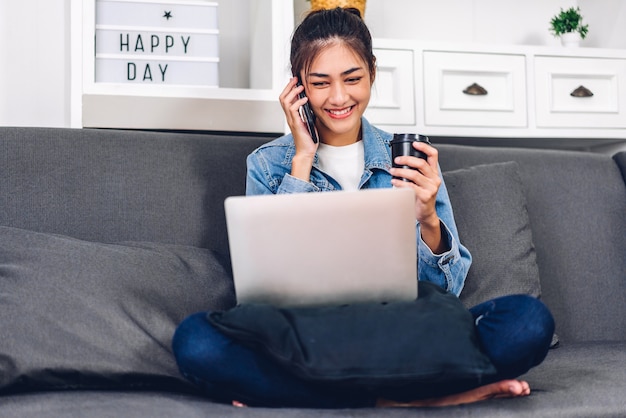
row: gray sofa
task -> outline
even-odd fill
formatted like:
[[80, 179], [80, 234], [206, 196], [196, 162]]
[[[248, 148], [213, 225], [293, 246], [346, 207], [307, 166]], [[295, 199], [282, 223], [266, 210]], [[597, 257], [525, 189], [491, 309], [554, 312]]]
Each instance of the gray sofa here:
[[259, 135], [230, 135], [0, 127], [0, 416], [179, 417], [238, 416], [473, 416], [626, 417], [626, 152], [611, 156], [583, 152], [439, 145], [441, 166], [451, 196], [461, 237], [475, 257], [461, 300], [468, 305], [499, 294], [525, 292], [542, 298], [554, 313], [559, 341], [544, 363], [525, 375], [533, 390], [531, 396], [517, 399], [496, 399], [470, 405], [437, 409], [329, 410], [238, 408], [214, 402], [195, 391], [177, 372], [169, 344], [176, 325], [188, 314], [209, 309], [225, 309], [235, 304], [233, 285], [229, 277], [228, 248], [223, 209], [224, 197], [245, 193], [245, 155], [270, 138]]

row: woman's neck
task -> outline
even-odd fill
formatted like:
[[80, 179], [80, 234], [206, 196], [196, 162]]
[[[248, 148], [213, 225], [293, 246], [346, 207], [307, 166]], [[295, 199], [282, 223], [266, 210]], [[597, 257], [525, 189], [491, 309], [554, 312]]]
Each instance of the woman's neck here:
[[321, 142], [328, 145], [335, 146], [345, 146], [353, 144], [361, 140], [362, 138], [361, 125], [352, 130], [348, 132], [340, 134], [329, 132], [323, 132], [321, 136]]

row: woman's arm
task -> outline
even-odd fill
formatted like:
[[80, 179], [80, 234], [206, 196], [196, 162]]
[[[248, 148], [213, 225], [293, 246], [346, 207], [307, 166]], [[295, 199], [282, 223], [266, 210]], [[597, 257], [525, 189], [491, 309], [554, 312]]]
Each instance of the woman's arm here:
[[422, 142], [414, 142], [413, 146], [417, 150], [427, 155], [426, 159], [409, 156], [397, 157], [395, 162], [399, 165], [405, 165], [412, 168], [392, 168], [391, 173], [395, 176], [408, 179], [409, 182], [393, 179], [392, 184], [396, 187], [409, 187], [414, 190], [416, 197], [416, 219], [418, 223], [418, 256], [419, 260], [418, 273], [419, 279], [436, 283], [441, 287], [457, 295], [461, 292], [471, 261], [471, 256], [468, 250], [460, 244], [459, 239], [447, 190], [443, 182], [438, 162], [438, 152], [434, 147]]
[[[445, 184], [442, 182], [437, 197], [436, 208], [440, 220], [442, 239], [448, 241], [449, 250], [439, 254], [433, 252], [423, 239], [418, 239], [418, 276], [420, 280], [432, 282], [458, 296], [461, 292], [472, 261], [471, 253], [460, 241], [451, 205]], [[418, 235], [422, 226], [418, 225]]]
[[291, 131], [296, 149], [296, 152], [292, 160], [291, 172], [291, 176], [305, 181], [309, 181], [310, 175], [318, 144], [314, 143], [309, 133], [305, 123], [301, 118], [300, 113], [300, 108], [307, 102], [308, 98], [304, 97], [300, 99], [299, 94], [304, 91], [304, 85], [297, 85], [297, 77], [292, 77], [280, 95], [279, 100], [285, 114], [287, 123]]

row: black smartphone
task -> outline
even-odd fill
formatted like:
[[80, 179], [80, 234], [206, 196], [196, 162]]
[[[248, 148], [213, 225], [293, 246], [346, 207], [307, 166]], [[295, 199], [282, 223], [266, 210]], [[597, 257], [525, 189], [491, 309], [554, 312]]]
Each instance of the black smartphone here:
[[[319, 141], [315, 127], [315, 115], [312, 110], [308, 102], [299, 108], [300, 116], [307, 126], [311, 137], [314, 143], [318, 143]], [[299, 94], [299, 98], [306, 97], [304, 90]], [[297, 87], [302, 85], [299, 78], [298, 78]]]

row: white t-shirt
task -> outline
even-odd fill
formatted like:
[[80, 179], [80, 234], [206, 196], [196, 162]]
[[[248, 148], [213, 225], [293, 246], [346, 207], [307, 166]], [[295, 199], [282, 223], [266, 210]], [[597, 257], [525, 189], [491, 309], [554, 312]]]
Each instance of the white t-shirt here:
[[357, 141], [356, 143], [345, 146], [333, 146], [320, 143], [317, 151], [321, 170], [328, 174], [340, 184], [343, 190], [358, 190], [359, 185], [364, 169], [364, 150], [363, 141]]

